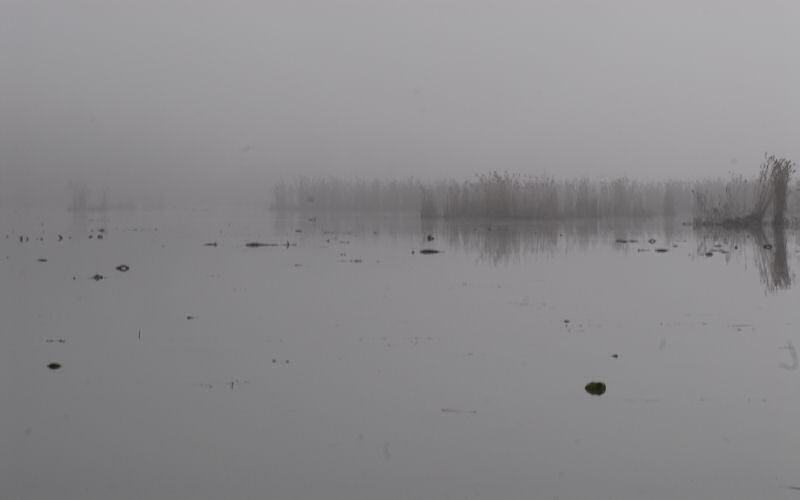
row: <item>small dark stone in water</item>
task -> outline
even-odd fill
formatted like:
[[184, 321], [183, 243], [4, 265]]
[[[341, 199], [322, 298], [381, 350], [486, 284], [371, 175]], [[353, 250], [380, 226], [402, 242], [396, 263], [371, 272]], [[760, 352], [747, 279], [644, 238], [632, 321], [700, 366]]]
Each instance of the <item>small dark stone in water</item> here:
[[62, 241], [63, 240], [63, 236], [59, 234], [58, 237], [58, 241]]
[[433, 235], [429, 234], [428, 236], [427, 234], [426, 240], [430, 242], [430, 241], [434, 241], [434, 239], [435, 239]]
[[705, 253], [706, 258], [707, 257], [711, 257], [713, 256], [713, 252], [709, 252], [711, 251]]
[[652, 238], [651, 237], [648, 241], [651, 245], [656, 243], [656, 239]]
[[95, 275], [90, 278], [96, 281], [99, 281], [105, 278], [104, 277], [104, 276], [99, 274], [95, 274]]
[[103, 239], [103, 235], [102, 234], [98, 234], [97, 237], [98, 240]]
[[40, 258], [39, 257], [38, 262], [46, 262], [49, 260], [45, 258]]
[[766, 244], [764, 244], [763, 247], [764, 249], [771, 250], [773, 247], [773, 245], [768, 243]]
[[214, 247], [218, 247], [217, 242], [208, 242], [210, 243], [205, 243], [204, 246]]
[[657, 248], [655, 251], [655, 252], [660, 253], [664, 253], [668, 252], [668, 249], [666, 248]]
[[588, 383], [585, 387], [586, 392], [592, 395], [597, 396], [603, 395], [606, 391], [606, 384], [602, 382], [593, 381]]
[[440, 253], [440, 251], [435, 249], [423, 249], [419, 251], [421, 252], [419, 253], [427, 255], [430, 254], [436, 254]]
[[625, 244], [629, 242], [625, 239], [616, 239], [616, 243], [623, 244]]
[[616, 354], [612, 354], [611, 357], [615, 359], [618, 359], [619, 357], [619, 355], [615, 353]]
[[129, 266], [123, 264], [116, 267], [116, 270], [120, 272], [126, 272], [130, 270]]
[[195, 317], [191, 315], [189, 315], [185, 318], [188, 320], [193, 320]]
[[48, 363], [47, 367], [52, 370], [57, 370], [61, 368], [61, 364], [54, 362], [49, 364]]

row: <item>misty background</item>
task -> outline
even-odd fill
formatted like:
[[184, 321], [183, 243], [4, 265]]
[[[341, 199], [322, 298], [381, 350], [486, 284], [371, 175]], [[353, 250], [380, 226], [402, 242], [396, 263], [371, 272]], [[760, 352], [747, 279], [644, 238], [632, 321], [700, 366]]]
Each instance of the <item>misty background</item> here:
[[628, 176], [645, 179], [717, 177], [733, 172], [753, 175], [765, 152], [800, 159], [800, 70], [795, 53], [800, 43], [800, 4], [790, 1], [571, 2], [373, 1], [164, 2], [1, 0], [0, 11], [0, 204], [67, 204], [70, 181], [108, 192], [115, 202], [267, 202], [274, 182], [297, 174], [374, 178], [464, 179], [493, 170], [572, 177]]

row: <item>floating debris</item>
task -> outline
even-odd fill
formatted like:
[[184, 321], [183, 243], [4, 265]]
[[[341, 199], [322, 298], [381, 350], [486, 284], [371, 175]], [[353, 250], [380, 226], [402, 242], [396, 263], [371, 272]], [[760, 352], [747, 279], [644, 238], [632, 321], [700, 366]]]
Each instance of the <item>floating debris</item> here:
[[120, 272], [126, 272], [130, 270], [130, 267], [126, 265], [123, 264], [116, 267], [116, 270]]
[[195, 316], [191, 315], [187, 315], [186, 318], [187, 320], [191, 320], [195, 319]]
[[217, 247], [218, 245], [216, 241], [214, 242], [209, 242], [204, 244], [204, 246], [213, 247]]
[[597, 396], [603, 395], [606, 391], [606, 384], [602, 382], [594, 381], [588, 383], [585, 387], [586, 392], [592, 395]]
[[426, 240], [430, 242], [435, 240], [434, 236], [432, 234], [428, 234], [426, 238]]
[[96, 281], [100, 281], [100, 280], [104, 279], [104, 276], [100, 274], [96, 274], [90, 278]]
[[273, 243], [251, 242], [247, 242], [245, 246], [250, 248], [269, 247], [275, 247], [282, 246], [282, 244]]
[[769, 250], [773, 249], [773, 245], [768, 243], [767, 243], [763, 245], [763, 247], [764, 249]]
[[436, 254], [440, 253], [440, 251], [435, 249], [423, 249], [418, 252], [421, 254], [428, 255], [432, 254]]
[[616, 243], [623, 244], [627, 244], [628, 242], [628, 240], [624, 239], [616, 239]]
[[650, 238], [648, 241], [651, 245], [656, 243], [656, 239], [654, 238]]
[[612, 354], [611, 357], [615, 359], [618, 359], [619, 357], [619, 355], [615, 353], [616, 354]]
[[233, 379], [225, 384], [231, 388], [229, 389], [233, 389], [237, 386], [238, 386], [250, 383], [249, 382], [248, 380]]
[[660, 253], [667, 253], [668, 251], [668, 249], [666, 248], [659, 248], [655, 249], [655, 252]]
[[707, 257], [712, 257], [714, 253], [709, 251], [705, 253], [706, 258]]
[[46, 366], [51, 370], [57, 370], [61, 368], [62, 366], [62, 365], [56, 362], [51, 362], [53, 363], [50, 363]]
[[62, 338], [49, 338], [44, 341], [47, 343], [62, 343], [60, 344], [66, 343], [66, 340]]
[[44, 258], [40, 258], [39, 257], [38, 262], [48, 262], [48, 259]]
[[477, 410], [468, 410], [449, 408], [443, 408], [442, 407], [441, 412], [446, 413], [467, 414], [477, 414]]
[[273, 243], [253, 242], [249, 242], [244, 245], [249, 248], [270, 247], [285, 247], [287, 248], [296, 246], [296, 243], [292, 243], [288, 241], [284, 243]]

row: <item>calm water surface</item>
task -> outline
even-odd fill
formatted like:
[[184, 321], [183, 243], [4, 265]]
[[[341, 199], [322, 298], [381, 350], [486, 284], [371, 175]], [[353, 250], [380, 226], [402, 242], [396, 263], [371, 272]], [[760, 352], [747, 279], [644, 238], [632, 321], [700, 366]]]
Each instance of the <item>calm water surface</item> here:
[[[793, 284], [799, 257], [797, 232], [755, 234], [691, 229], [675, 221], [616, 221], [533, 224], [472, 221], [428, 223], [412, 217], [332, 217], [242, 210], [130, 212], [80, 216], [63, 213], [4, 213], [0, 218], [0, 405], [0, 497], [79, 499], [241, 498], [308, 499], [800, 499], [800, 374], [795, 346], [800, 346], [800, 310]], [[607, 393], [593, 397], [583, 389], [589, 381], [604, 381]], [[442, 251], [434, 256], [418, 253], [424, 247]], [[250, 249], [248, 241], [278, 245]]]

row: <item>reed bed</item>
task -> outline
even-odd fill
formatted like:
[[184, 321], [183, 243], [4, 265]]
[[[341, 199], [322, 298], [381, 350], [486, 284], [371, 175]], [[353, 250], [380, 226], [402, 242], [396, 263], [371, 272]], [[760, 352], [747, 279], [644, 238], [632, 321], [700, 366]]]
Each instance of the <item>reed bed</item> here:
[[543, 220], [620, 217], [637, 218], [656, 216], [692, 216], [695, 225], [745, 225], [760, 224], [770, 208], [776, 222], [800, 220], [800, 196], [797, 189], [789, 189], [794, 162], [773, 156], [766, 156], [757, 177], [751, 179], [741, 175], [691, 182], [677, 180], [657, 181], [640, 181], [625, 177], [606, 179], [560, 179], [547, 175], [531, 175], [494, 171], [462, 181], [452, 180], [425, 182], [412, 178], [401, 180], [356, 179], [348, 180], [333, 177], [313, 178], [298, 175], [290, 182], [281, 181], [273, 187], [272, 208], [321, 211], [408, 212], [420, 214], [424, 218], [473, 218]]

